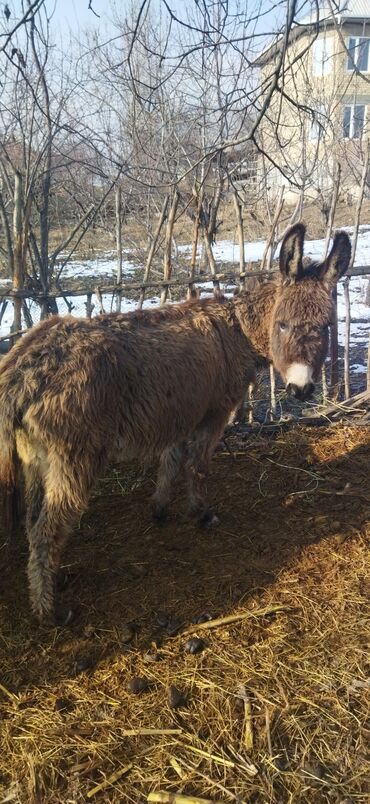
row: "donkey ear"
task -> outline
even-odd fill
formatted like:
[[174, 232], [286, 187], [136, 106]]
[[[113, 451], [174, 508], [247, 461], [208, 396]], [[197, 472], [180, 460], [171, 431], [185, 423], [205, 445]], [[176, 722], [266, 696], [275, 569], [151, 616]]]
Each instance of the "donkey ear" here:
[[297, 223], [289, 229], [284, 238], [281, 246], [279, 259], [280, 271], [285, 278], [290, 278], [294, 280], [299, 279], [303, 274], [303, 268], [302, 264], [304, 240], [306, 228], [303, 223]]
[[343, 231], [339, 231], [335, 233], [332, 248], [322, 267], [321, 274], [321, 278], [325, 280], [328, 284], [334, 285], [345, 273], [349, 266], [351, 255], [351, 242], [347, 233]]

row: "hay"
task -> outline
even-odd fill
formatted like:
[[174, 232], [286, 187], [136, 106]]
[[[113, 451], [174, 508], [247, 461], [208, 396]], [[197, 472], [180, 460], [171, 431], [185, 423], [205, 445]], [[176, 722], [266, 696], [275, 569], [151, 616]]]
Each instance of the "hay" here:
[[[162, 530], [150, 524], [148, 498], [154, 483], [151, 475], [120, 467], [104, 480], [65, 557], [65, 600], [78, 599], [80, 615], [71, 629], [39, 630], [29, 618], [25, 578], [26, 546], [21, 533], [11, 546], [0, 549], [2, 583], [0, 618], [0, 801], [56, 803], [87, 801], [125, 802], [206, 800], [214, 802], [366, 802], [370, 770], [365, 754], [369, 738], [369, 590], [368, 550], [370, 503], [369, 474], [370, 431], [337, 426], [319, 430], [299, 428], [272, 438], [229, 439], [228, 446], [239, 454], [217, 453], [208, 489], [222, 516], [222, 525], [213, 533], [198, 533], [183, 513], [183, 488], [179, 486], [172, 519]], [[157, 611], [166, 611], [183, 626], [173, 637], [157, 622]], [[183, 650], [189, 631], [207, 641], [203, 652], [192, 656]], [[148, 679], [148, 691], [133, 696], [126, 685], [135, 676]], [[169, 706], [168, 691], [172, 684], [184, 694], [184, 704], [175, 710]], [[197, 624], [196, 619], [206, 611], [213, 619]]]

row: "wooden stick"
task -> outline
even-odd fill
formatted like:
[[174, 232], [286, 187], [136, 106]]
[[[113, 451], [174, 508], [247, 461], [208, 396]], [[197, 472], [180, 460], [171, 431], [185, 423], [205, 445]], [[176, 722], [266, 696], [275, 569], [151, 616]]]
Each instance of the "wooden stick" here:
[[269, 368], [270, 382], [270, 420], [273, 421], [276, 414], [276, 380], [275, 371], [272, 363]]
[[248, 422], [251, 426], [252, 425], [254, 420], [254, 409], [253, 398], [255, 387], [256, 387], [254, 383], [252, 383], [248, 385]]
[[339, 191], [340, 182], [341, 174], [341, 166], [338, 160], [337, 165], [335, 178], [333, 184], [333, 188], [331, 204], [329, 214], [327, 230], [325, 242], [324, 246], [324, 250], [323, 259], [326, 259], [329, 249], [330, 240], [332, 235], [333, 226]]
[[199, 238], [199, 233], [201, 214], [203, 202], [204, 192], [203, 187], [200, 188], [198, 195], [197, 195], [195, 186], [193, 189], [193, 195], [196, 200], [196, 215], [194, 223], [193, 232], [192, 250], [190, 268], [190, 273], [191, 277], [195, 276], [196, 263], [198, 242]]
[[[331, 360], [330, 371], [330, 390], [332, 395], [337, 398], [339, 394], [338, 348], [338, 330], [337, 307], [337, 285], [333, 290], [333, 321], [330, 330], [330, 354]], [[332, 232], [340, 185], [341, 171], [341, 166], [338, 161], [337, 166], [336, 175], [333, 186], [333, 190], [332, 201], [329, 216], [327, 232], [324, 250], [324, 259], [326, 259], [328, 253], [330, 240]]]
[[185, 775], [180, 763], [175, 757], [170, 757], [169, 762], [172, 767], [180, 778], [183, 779]]
[[233, 761], [223, 758], [222, 756], [216, 755], [190, 745], [186, 745], [187, 750], [189, 750], [203, 757], [213, 761], [226, 767], [233, 768], [235, 767], [235, 763]]
[[240, 275], [243, 275], [245, 270], [245, 258], [244, 235], [243, 226], [242, 209], [236, 189], [233, 194], [233, 198], [237, 221], [238, 236], [240, 253], [239, 260], [239, 265]]
[[[122, 267], [123, 263], [122, 250], [122, 189], [118, 184], [115, 189], [115, 203], [116, 225], [116, 238], [117, 260], [117, 276], [116, 281], [117, 285], [122, 285]], [[121, 292], [118, 288], [117, 293], [116, 308], [119, 313], [121, 309]]]
[[321, 373], [322, 383], [322, 388], [323, 404], [327, 404], [328, 396], [328, 388], [326, 372], [326, 367], [325, 362], [324, 362]]
[[163, 791], [149, 793], [146, 801], [155, 804], [218, 804], [215, 800], [206, 799], [197, 797]]
[[[119, 288], [122, 292], [138, 290], [149, 288], [161, 288], [164, 284], [170, 287], [185, 287], [193, 284], [199, 282], [203, 283], [216, 280], [232, 283], [234, 279], [236, 286], [240, 280], [249, 277], [272, 277], [278, 271], [258, 270], [254, 271], [245, 271], [243, 275], [232, 272], [218, 272], [214, 274], [203, 275], [198, 278], [190, 278], [187, 274], [178, 279], [171, 279], [164, 282], [163, 279], [159, 280], [140, 281], [123, 283], [121, 286], [113, 285], [105, 285], [99, 286], [99, 292], [106, 294], [111, 294], [116, 293]], [[62, 298], [66, 295], [72, 297], [81, 296], [85, 296], [88, 291], [87, 285], [77, 288], [60, 291], [51, 291], [47, 294], [40, 293], [27, 290], [14, 292], [10, 286], [7, 290], [0, 290], [0, 299], [6, 299], [23, 298], [38, 301], [51, 299]], [[351, 270], [347, 271], [346, 276], [363, 276], [370, 275], [370, 266], [356, 266]]]
[[178, 735], [183, 733], [183, 730], [180, 728], [161, 728], [146, 728], [142, 728], [132, 729], [127, 729], [120, 732], [120, 735], [124, 737], [129, 736], [142, 736], [165, 735]]
[[100, 792], [113, 784], [124, 775], [133, 767], [133, 763], [129, 763], [129, 764], [120, 768], [113, 773], [106, 779], [102, 782], [98, 784], [87, 793], [87, 798], [91, 798]]
[[105, 312], [103, 302], [101, 289], [97, 287], [94, 292], [95, 292], [95, 294], [99, 303], [100, 308], [100, 312], [103, 314], [105, 314]]
[[266, 733], [268, 748], [270, 756], [271, 757], [273, 756], [272, 747], [271, 735], [270, 726], [270, 721], [269, 712], [267, 707], [266, 705], [265, 711], [265, 715]]
[[211, 620], [198, 624], [194, 624], [186, 628], [182, 633], [185, 634], [200, 630], [208, 630], [220, 627], [255, 617], [262, 617], [274, 613], [291, 610], [291, 606], [278, 605], [264, 608], [265, 609], [257, 609], [237, 614], [229, 615]]
[[272, 221], [270, 234], [265, 247], [261, 262], [261, 268], [264, 269], [266, 268], [271, 269], [273, 258], [273, 245], [275, 234], [276, 229], [284, 204], [284, 187], [282, 186], [279, 192], [279, 196], [277, 201], [275, 214]]
[[149, 277], [150, 269], [152, 263], [159, 238], [162, 227], [167, 216], [167, 212], [169, 201], [169, 196], [167, 195], [164, 202], [159, 220], [149, 251], [144, 272], [144, 284], [141, 285], [141, 291], [138, 303], [138, 309], [142, 308], [145, 296], [145, 287], [148, 287], [147, 281]]
[[92, 292], [88, 292], [85, 305], [86, 309], [86, 314], [87, 318], [91, 318], [94, 307], [92, 303]]
[[241, 698], [244, 704], [244, 722], [242, 742], [242, 748], [249, 752], [253, 749], [254, 738], [253, 735], [253, 725], [251, 703], [250, 697], [244, 684], [240, 684], [237, 691], [238, 698]]
[[[179, 200], [179, 194], [177, 189], [175, 189], [167, 222], [165, 243], [164, 256], [164, 265], [163, 276], [164, 280], [168, 280], [171, 278], [172, 270], [171, 247], [172, 249], [173, 230], [177, 208]], [[168, 293], [168, 284], [164, 283], [160, 299], [160, 305], [163, 305], [166, 301]]]
[[350, 383], [350, 335], [351, 315], [350, 300], [349, 285], [350, 281], [349, 277], [346, 277], [344, 283], [345, 318], [345, 332], [344, 355], [344, 377], [345, 399], [349, 399], [351, 394]]
[[205, 248], [211, 272], [214, 289], [219, 289], [219, 281], [217, 278], [217, 273], [216, 264], [214, 256], [212, 247], [211, 238], [208, 231], [204, 228], [203, 236]]
[[14, 693], [10, 691], [0, 682], [0, 691], [4, 693], [3, 694], [11, 700], [14, 701], [19, 701], [19, 700], [18, 696]]

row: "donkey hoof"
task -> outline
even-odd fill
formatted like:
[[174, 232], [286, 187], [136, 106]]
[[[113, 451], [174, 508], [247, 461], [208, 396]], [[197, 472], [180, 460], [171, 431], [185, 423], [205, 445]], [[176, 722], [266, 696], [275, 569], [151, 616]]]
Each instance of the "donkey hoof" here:
[[200, 527], [207, 529], [216, 527], [221, 523], [219, 518], [212, 509], [207, 509], [201, 516], [199, 520]]
[[66, 607], [59, 610], [58, 611], [55, 617], [55, 625], [59, 627], [65, 627], [70, 625], [74, 621], [76, 616], [76, 611], [72, 608]]
[[161, 525], [165, 523], [168, 517], [168, 510], [166, 506], [163, 506], [155, 504], [152, 507], [152, 519], [156, 524]]
[[47, 629], [56, 627], [57, 623], [57, 619], [54, 613], [41, 611], [33, 611], [35, 617], [39, 626]]

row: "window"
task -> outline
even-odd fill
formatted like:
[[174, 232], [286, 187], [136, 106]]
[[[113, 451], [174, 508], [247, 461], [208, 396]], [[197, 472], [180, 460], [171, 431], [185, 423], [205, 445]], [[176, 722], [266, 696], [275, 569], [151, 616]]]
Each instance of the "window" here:
[[329, 38], [323, 37], [315, 40], [313, 44], [313, 53], [312, 72], [314, 76], [321, 76], [328, 75], [331, 71], [332, 67], [333, 45], [333, 41], [332, 37]]
[[345, 106], [343, 110], [343, 137], [346, 139], [358, 139], [362, 137], [364, 132], [365, 114], [365, 105]]
[[351, 37], [348, 41], [348, 49], [347, 70], [352, 71], [355, 67], [362, 72], [370, 72], [370, 66], [369, 60], [370, 50], [370, 37]]

